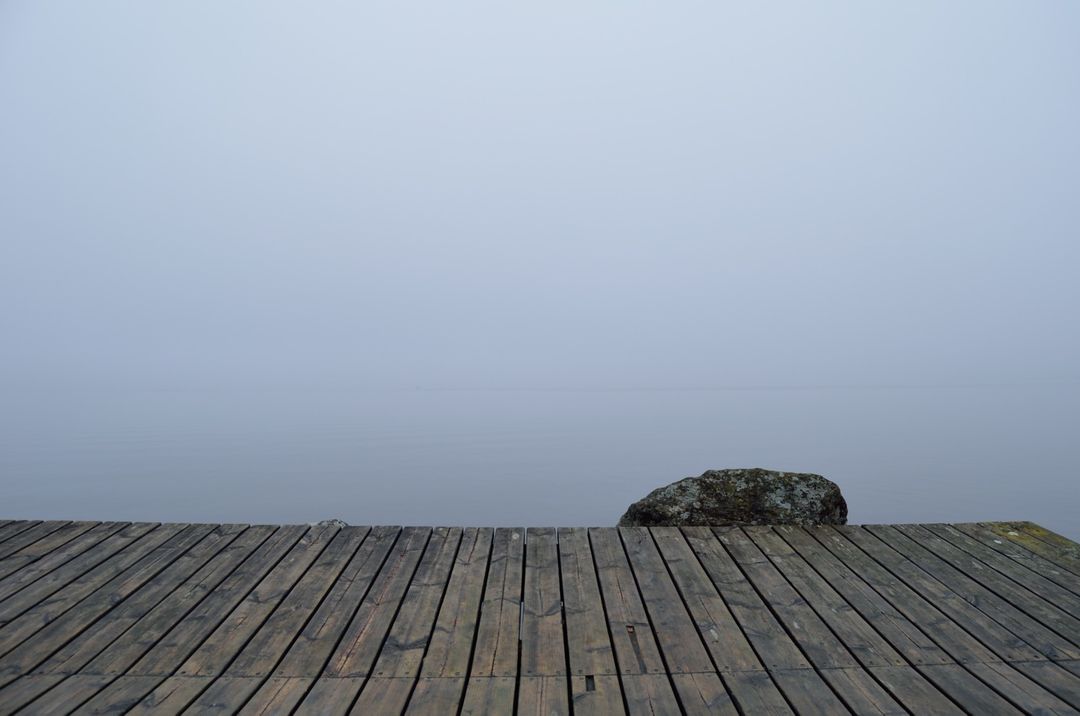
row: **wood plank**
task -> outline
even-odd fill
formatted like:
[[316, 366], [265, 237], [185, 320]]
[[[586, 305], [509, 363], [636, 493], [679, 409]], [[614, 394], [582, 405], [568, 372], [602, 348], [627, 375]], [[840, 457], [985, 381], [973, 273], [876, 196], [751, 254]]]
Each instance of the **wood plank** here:
[[519, 679], [516, 713], [522, 716], [566, 716], [570, 713], [569, 708], [568, 683], [566, 675], [552, 676], [536, 676], [522, 675]]
[[665, 674], [647, 673], [649, 674], [622, 674], [620, 678], [628, 714], [632, 716], [663, 716], [681, 714], [681, 710], [677, 701], [670, 678]]
[[[683, 533], [707, 574], [723, 598], [766, 667], [770, 669], [810, 669], [809, 661], [791, 638], [731, 557], [708, 527], [689, 527], [683, 529]], [[774, 704], [778, 698], [782, 700], [778, 692], [767, 701]]]
[[40, 521], [17, 520], [19, 521], [12, 521], [0, 526], [0, 546], [12, 537], [40, 523]]
[[575, 716], [585, 716], [589, 715], [604, 716], [626, 713], [619, 676], [615, 674], [600, 674], [596, 675], [574, 675], [570, 677], [571, 700], [572, 710]]
[[[499, 528], [495, 531], [484, 597], [482, 602], [470, 675], [474, 677], [504, 677], [517, 675], [518, 663], [525, 539], [523, 530]], [[475, 688], [483, 689], [483, 697], [475, 703], [483, 703], [493, 688], [501, 693], [501, 685], [486, 684]]]
[[1072, 558], [1059, 547], [1042, 540], [1035, 536], [1025, 528], [1024, 523], [986, 523], [985, 526], [997, 534], [1021, 546], [1031, 552], [1055, 564], [1059, 567], [1075, 575], [1080, 576], [1080, 558]]
[[718, 670], [723, 671], [757, 670], [764, 668], [736, 620], [678, 528], [672, 527], [657, 527], [650, 530], [676, 586], [691, 615], [701, 638], [709, 651]]
[[845, 599], [777, 534], [767, 527], [747, 527], [742, 530], [769, 559], [777, 569], [851, 653], [864, 667], [879, 666], [907, 666], [907, 662]]
[[[1080, 614], [1080, 594], [1075, 593], [1022, 564], [1006, 556], [948, 525], [924, 525], [924, 529], [928, 530], [980, 563], [989, 566], [1001, 575], [1009, 586], [1008, 593], [998, 592], [1011, 601], [1015, 593], [1021, 595], [1024, 599], [1012, 602], [1023, 609], [1030, 599], [1030, 595], [1068, 616]], [[1038, 619], [1040, 615], [1029, 612]], [[1080, 622], [1073, 617], [1068, 617], [1074, 621]], [[960, 563], [952, 562], [959, 567]], [[1014, 588], [1019, 587], [1023, 592]]]
[[799, 669], [785, 670], [772, 670], [770, 674], [797, 714], [817, 714], [821, 716], [846, 713], [848, 709], [829, 685], [815, 670]]
[[0, 543], [0, 560], [12, 555], [70, 524], [66, 521], [46, 521], [40, 522]]
[[321, 673], [342, 635], [364, 599], [401, 533], [400, 527], [374, 527], [334, 584], [329, 594], [298, 636], [274, 673], [280, 677], [310, 677]]
[[265, 716], [271, 714], [288, 714], [299, 705], [314, 682], [315, 678], [291, 677], [279, 677], [275, 676], [267, 679], [238, 713], [242, 716]]
[[29, 565], [46, 556], [99, 524], [95, 522], [70, 522], [49, 534], [32, 542], [0, 559], [0, 580]]
[[[557, 535], [555, 530], [550, 528], [529, 528], [527, 532], [525, 554], [526, 563], [522, 607], [521, 650], [521, 674], [529, 676], [566, 676], [567, 668], [563, 626]], [[534, 697], [547, 700], [546, 690], [552, 688], [549, 681], [533, 681]], [[564, 690], [567, 681], [561, 680]]]
[[915, 669], [910, 667], [875, 667], [869, 670], [878, 682], [896, 699], [907, 706], [913, 714], [931, 714], [947, 716], [961, 716], [965, 712]]
[[1043, 577], [1069, 590], [1074, 594], [1080, 595], [1080, 577], [1014, 542], [997, 534], [985, 525], [976, 523], [954, 524], [951, 527], [977, 541], [981, 544], [1006, 556]]
[[1020, 529], [1035, 538], [1050, 545], [1056, 549], [1059, 557], [1064, 558], [1080, 567], [1080, 544], [1070, 539], [1032, 522], [1024, 521], [1023, 522], [1014, 523], [1015, 528]]
[[[18, 645], [8, 651], [0, 660], [0, 683], [4, 683], [35, 668], [65, 644], [167, 567], [176, 557], [185, 552], [213, 529], [212, 525], [193, 525], [176, 532], [171, 538], [156, 544], [151, 540], [142, 547], [153, 547], [147, 552], [136, 550], [114, 565], [114, 569], [135, 561], [83, 599], [71, 604], [83, 591], [68, 595], [58, 604], [55, 597], [24, 614], [0, 630], [0, 636]], [[101, 578], [110, 576], [113, 570], [108, 570]], [[169, 532], [163, 531], [159, 539]]]
[[714, 528], [714, 533], [744, 573], [814, 666], [820, 669], [854, 667], [860, 665], [842, 642], [834, 635], [801, 595], [794, 589], [772, 563], [739, 528]]
[[989, 550], [954, 531], [954, 539], [960, 541], [967, 540], [964, 544], [970, 551], [919, 525], [897, 525], [896, 530], [906, 535], [921, 546], [997, 595], [1016, 608], [1060, 634], [1080, 634], [1080, 619], [1073, 614], [1080, 614], [1080, 598]]
[[[222, 525], [216, 527], [184, 553], [179, 554], [151, 579], [121, 602], [117, 603], [87, 629], [66, 644], [36, 669], [40, 673], [74, 673], [80, 671], [106, 648], [135, 625], [159, 603], [173, 594], [178, 587], [207, 562], [227, 546], [246, 529], [246, 525]], [[118, 668], [106, 673], [121, 673]]]
[[367, 677], [328, 677], [324, 676], [316, 680], [300, 705], [294, 713], [297, 716], [342, 716], [348, 712]]
[[655, 636], [669, 673], [712, 672], [715, 667], [691, 617], [687, 611], [647, 528], [630, 527], [619, 529], [632, 568]]
[[405, 529], [366, 597], [355, 614], [323, 672], [323, 676], [336, 677], [365, 677], [369, 676], [400, 605], [419, 565], [432, 532], [430, 528], [409, 527]]
[[1074, 707], [1080, 709], [1080, 667], [1071, 672], [1059, 663], [1045, 661], [1041, 662], [1023, 662], [1012, 664], [1013, 667], [1054, 694]]
[[216, 677], [191, 677], [173, 676], [164, 680], [126, 713], [141, 716], [161, 716], [167, 714], [179, 714], [213, 682]]
[[1011, 661], [1038, 660], [1047, 658], [973, 605], [965, 601], [906, 557], [861, 527], [835, 527], [807, 528], [809, 532], [869, 582], [902, 612], [940, 637], [935, 640], [960, 663], [990, 661], [998, 657]]
[[162, 542], [181, 531], [183, 524], [160, 525], [149, 523], [135, 523], [121, 530], [65, 564], [13, 592], [0, 587], [5, 596], [0, 601], [0, 625], [9, 623], [29, 610], [51, 601], [58, 609], [61, 604], [80, 599]]
[[[921, 570], [911, 562], [865, 531], [858, 528], [841, 528], [845, 535], [849, 535], [869, 552], [873, 552], [878, 559], [890, 565], [894, 573], [925, 593], [933, 593], [942, 595], [934, 603], [961, 619], [969, 630], [980, 632], [983, 638], [995, 641], [997, 648], [1008, 652], [1025, 643], [1004, 630], [980, 611]], [[936, 682], [939, 688], [948, 693], [960, 703], [969, 698], [970, 682], [966, 677], [955, 683], [940, 679]], [[831, 528], [821, 528], [820, 535], [833, 535], [827, 539], [833, 544], [842, 545]], [[938, 638], [944, 649], [953, 650], [958, 647], [950, 639]], [[964, 658], [963, 654], [953, 654], [961, 657], [960, 661], [965, 664], [982, 663], [982, 659]], [[994, 688], [1009, 689], [1009, 684], [992, 681]], [[992, 672], [983, 671], [982, 678], [996, 679]], [[944, 629], [948, 623], [939, 623], [939, 627]], [[933, 620], [927, 619], [924, 624], [933, 624]], [[870, 570], [860, 572], [865, 576]], [[1035, 658], [1043, 658], [1036, 653]]]
[[[610, 675], [617, 673], [614, 656], [587, 528], [573, 528], [559, 530], [559, 547], [568, 657], [571, 674], [582, 676]], [[601, 696], [592, 696], [596, 691], [586, 691], [583, 700], [591, 704], [607, 701]], [[577, 711], [577, 695], [573, 700]]]
[[485, 716], [489, 714], [510, 714], [514, 712], [517, 679], [513, 677], [472, 677], [467, 681], [465, 698], [463, 703], [461, 712], [462, 716]]
[[691, 715], [725, 714], [735, 716], [739, 713], [731, 696], [725, 687], [720, 676], [715, 673], [694, 673], [690, 674], [674, 674], [671, 678], [685, 713]]
[[899, 716], [910, 712], [899, 703], [875, 680], [869, 671], [862, 669], [827, 669], [822, 671], [821, 675], [841, 698], [852, 713], [859, 714], [873, 714], [885, 716]]
[[971, 664], [966, 667], [972, 674], [991, 686], [1011, 702], [1027, 713], [1049, 712], [1058, 714], [1077, 713], [1069, 705], [1010, 665], [1000, 662], [988, 664]]
[[188, 579], [144, 615], [123, 634], [79, 670], [83, 673], [104, 674], [123, 674], [157, 643], [236, 569], [246, 559], [268, 539], [275, 529], [269, 526], [255, 526], [245, 530]]
[[100, 523], [85, 533], [37, 560], [24, 566], [0, 580], [0, 601], [7, 598], [105, 540], [129, 525], [129, 523], [117, 522]]
[[[993, 580], [984, 572], [978, 575], [979, 579], [969, 575], [944, 558], [956, 559], [957, 563], [968, 563], [955, 555], [946, 543], [925, 530], [912, 531], [918, 542], [897, 528], [871, 526], [867, 530], [916, 563], [925, 571], [947, 586], [954, 596], [978, 605], [979, 609], [1043, 654], [1052, 658], [1080, 658], [1080, 646], [1075, 645], [986, 586], [983, 582], [994, 584], [996, 590], [1007, 591], [1003, 580]], [[1032, 601], [1025, 603], [1025, 609], [1047, 613], [1047, 619], [1057, 622], [1055, 616]], [[933, 553], [923, 545], [930, 544], [943, 555]], [[976, 570], [975, 564], [968, 564], [969, 569]], [[1062, 615], [1062, 620], [1068, 621], [1068, 615]]]
[[134, 675], [156, 675], [169, 676], [178, 668], [252, 591], [268, 572], [278, 564], [308, 530], [306, 526], [286, 526], [277, 530], [231, 574], [207, 595], [132, 666], [127, 673]]
[[103, 714], [111, 714], [124, 713], [133, 708], [157, 687], [161, 684], [164, 678], [159, 676], [118, 676], [73, 712], [80, 716], [97, 716]]
[[67, 678], [67, 675], [36, 675], [32, 674], [23, 676], [0, 689], [0, 714], [12, 714], [18, 711]]
[[366, 680], [358, 697], [349, 713], [358, 716], [368, 716], [372, 714], [400, 714], [404, 711], [416, 681], [412, 678], [386, 678], [374, 676]]
[[[897, 609], [865, 580], [800, 527], [788, 526], [776, 526], [775, 531], [843, 597], [847, 603], [912, 664], [951, 663], [952, 659], [931, 637]], [[934, 619], [945, 619], [942, 614], [930, 611]]]
[[975, 714], [1018, 714], [1022, 712], [972, 675], [967, 669], [977, 665], [971, 664], [963, 665], [928, 665], [920, 667], [920, 671], [932, 682], [964, 708], [967, 712]]
[[105, 687], [115, 677], [100, 675], [71, 675], [55, 685], [24, 708], [27, 712], [35, 714], [67, 714]]
[[287, 595], [292, 588], [333, 539], [340, 528], [316, 526], [305, 533], [289, 552], [231, 612], [228, 616], [178, 669], [177, 674], [181, 676], [206, 676], [221, 675], [244, 646]]
[[743, 671], [724, 674], [726, 684], [739, 708], [743, 714], [793, 714], [790, 706], [768, 673], [761, 671]]
[[[616, 528], [590, 528], [589, 533], [593, 554], [618, 668], [621, 674], [664, 674], [670, 699], [675, 700], [670, 683], [666, 677], [667, 672], [622, 542]], [[667, 703], [668, 696], [653, 696], [651, 689], [659, 688], [654, 680], [643, 680], [642, 703]]]
[[431, 682], [436, 678], [459, 677], [462, 688], [470, 667], [470, 659], [478, 625], [494, 531], [489, 528], [466, 528], [463, 533], [460, 546], [437, 619], [420, 674], [425, 685], [417, 690], [426, 695], [429, 689], [433, 698], [449, 687]]
[[220, 713], [235, 714], [255, 692], [264, 680], [260, 677], [241, 677], [219, 676], [190, 703], [185, 712], [195, 714]]
[[465, 686], [466, 677], [421, 677], [417, 682], [405, 712], [410, 716], [443, 716], [457, 713]]
[[[0, 523], [9, 528], [8, 578], [0, 577], [0, 612], [12, 615], [0, 628], [0, 713], [119, 713], [365, 714], [380, 713], [692, 714], [697, 713], [1079, 713], [1080, 659], [1047, 654], [1027, 642], [1047, 632], [1080, 649], [1080, 602], [1069, 571], [1042, 554], [1059, 548], [1022, 524], [1008, 523], [1016, 539], [988, 526], [661, 528], [530, 530], [508, 530], [441, 528], [247, 528], [235, 525], [148, 525], [132, 530], [124, 523]], [[834, 668], [838, 645], [852, 661]]]
[[[441, 527], [434, 530], [420, 564], [390, 628], [373, 669], [372, 677], [385, 678], [393, 677], [414, 679], [419, 675], [422, 663], [432, 636], [438, 614], [461, 541], [462, 529]], [[361, 700], [367, 699], [361, 692]]]
[[366, 527], [344, 527], [335, 534], [327, 546], [258, 630], [253, 635], [225, 672], [229, 676], [269, 676], [275, 669], [295, 638], [318, 607], [338, 577], [352, 558], [370, 530]]

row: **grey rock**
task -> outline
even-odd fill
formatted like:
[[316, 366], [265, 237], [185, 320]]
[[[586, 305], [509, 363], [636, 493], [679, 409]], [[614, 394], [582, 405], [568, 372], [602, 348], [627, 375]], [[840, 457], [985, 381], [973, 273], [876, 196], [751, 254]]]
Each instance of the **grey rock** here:
[[339, 519], [334, 518], [320, 521], [315, 526], [324, 526], [347, 527], [348, 523], [344, 521]]
[[619, 526], [700, 526], [786, 524], [801, 525], [826, 524], [845, 524], [847, 520], [847, 506], [838, 485], [820, 475], [805, 473], [788, 473], [758, 468], [710, 470], [697, 477], [689, 477], [657, 489], [631, 505], [619, 521]]

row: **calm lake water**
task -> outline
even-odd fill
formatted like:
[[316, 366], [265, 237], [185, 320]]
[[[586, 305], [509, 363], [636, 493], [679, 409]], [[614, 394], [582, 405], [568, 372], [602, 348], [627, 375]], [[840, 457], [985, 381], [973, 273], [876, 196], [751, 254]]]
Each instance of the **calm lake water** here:
[[76, 393], [61, 397], [33, 392], [6, 396], [0, 419], [1, 517], [244, 522], [308, 522], [336, 516], [353, 524], [611, 525], [629, 503], [656, 487], [709, 468], [758, 466], [821, 473], [839, 483], [848, 501], [851, 522], [911, 522], [1028, 519], [1080, 539], [1077, 413], [1080, 391], [1075, 385], [984, 388], [848, 388], [685, 391], [516, 391], [188, 392]]

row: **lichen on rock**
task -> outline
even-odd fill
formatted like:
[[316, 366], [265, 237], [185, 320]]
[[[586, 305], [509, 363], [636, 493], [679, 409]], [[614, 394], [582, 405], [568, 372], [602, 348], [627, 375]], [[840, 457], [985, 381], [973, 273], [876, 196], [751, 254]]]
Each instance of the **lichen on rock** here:
[[804, 525], [821, 524], [846, 524], [847, 506], [838, 486], [820, 475], [805, 473], [789, 473], [758, 468], [710, 470], [697, 477], [689, 477], [657, 489], [630, 506], [619, 521], [620, 526], [694, 526], [784, 524]]

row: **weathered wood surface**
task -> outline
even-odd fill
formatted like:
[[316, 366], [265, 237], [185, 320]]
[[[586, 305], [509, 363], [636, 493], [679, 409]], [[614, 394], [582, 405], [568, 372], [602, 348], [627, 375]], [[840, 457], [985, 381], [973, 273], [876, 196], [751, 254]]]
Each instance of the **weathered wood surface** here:
[[485, 714], [1011, 714], [1080, 714], [1080, 546], [1031, 522], [827, 527], [514, 529], [208, 525], [0, 520], [0, 713]]

